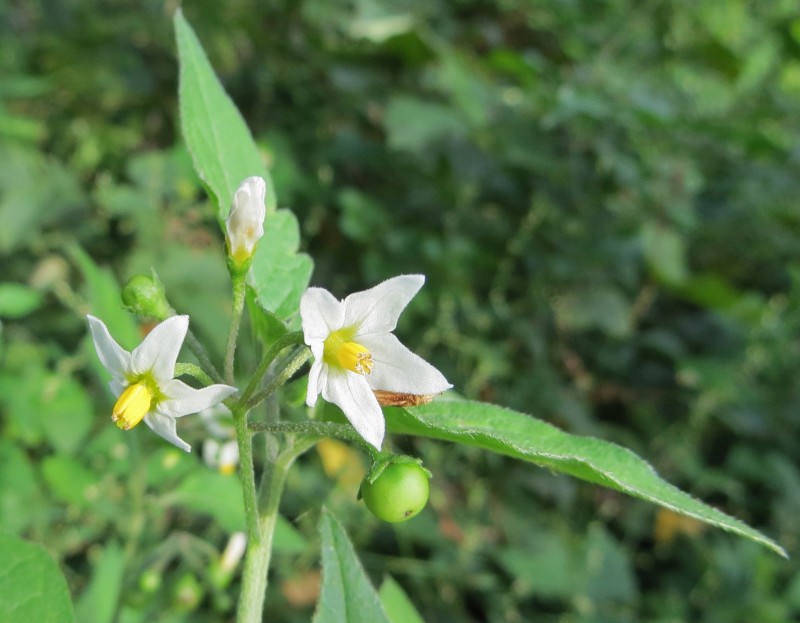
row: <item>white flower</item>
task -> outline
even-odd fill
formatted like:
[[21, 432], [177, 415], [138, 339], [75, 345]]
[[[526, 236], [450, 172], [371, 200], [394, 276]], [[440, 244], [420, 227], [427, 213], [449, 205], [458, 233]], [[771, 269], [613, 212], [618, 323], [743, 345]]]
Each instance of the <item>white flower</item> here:
[[151, 430], [183, 450], [190, 451], [190, 446], [176, 435], [176, 418], [200, 411], [223, 400], [237, 391], [235, 387], [219, 384], [197, 389], [173, 378], [176, 361], [188, 328], [189, 319], [186, 315], [172, 317], [158, 324], [132, 352], [127, 352], [111, 337], [105, 324], [95, 316], [87, 315], [96, 351], [101, 362], [114, 378], [109, 385], [112, 391], [118, 398], [112, 413], [112, 420], [123, 430], [130, 430], [143, 419]]
[[423, 275], [403, 275], [385, 281], [369, 290], [352, 294], [340, 302], [323, 288], [309, 288], [303, 295], [300, 309], [305, 342], [311, 349], [315, 359], [308, 378], [307, 406], [314, 406], [319, 394], [326, 400], [339, 406], [359, 434], [380, 450], [385, 430], [384, 417], [373, 390], [421, 395], [439, 394], [452, 386], [438, 370], [410, 351], [392, 334], [400, 314], [425, 282]]
[[232, 440], [222, 443], [218, 443], [215, 439], [208, 439], [203, 446], [203, 459], [207, 465], [216, 469], [224, 475], [230, 475], [234, 473], [239, 463], [239, 452], [238, 443]]
[[265, 196], [266, 192], [266, 184], [263, 178], [254, 175], [242, 181], [235, 193], [230, 211], [226, 221], [226, 235], [229, 255], [236, 264], [241, 264], [251, 257], [255, 249], [256, 244], [264, 234], [263, 226], [266, 212]]

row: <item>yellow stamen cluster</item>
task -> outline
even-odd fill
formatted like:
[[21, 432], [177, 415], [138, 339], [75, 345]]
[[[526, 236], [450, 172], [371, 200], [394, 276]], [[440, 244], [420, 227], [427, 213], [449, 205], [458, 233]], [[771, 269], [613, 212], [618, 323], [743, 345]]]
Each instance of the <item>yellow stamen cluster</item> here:
[[112, 420], [121, 430], [129, 430], [139, 424], [149, 410], [153, 399], [153, 395], [146, 385], [142, 383], [137, 383], [129, 386], [124, 390], [118, 399], [113, 409], [112, 416]]
[[325, 363], [363, 375], [371, 374], [374, 365], [371, 354], [367, 348], [360, 344], [351, 340], [353, 329], [341, 329], [330, 334], [324, 343], [324, 357]]

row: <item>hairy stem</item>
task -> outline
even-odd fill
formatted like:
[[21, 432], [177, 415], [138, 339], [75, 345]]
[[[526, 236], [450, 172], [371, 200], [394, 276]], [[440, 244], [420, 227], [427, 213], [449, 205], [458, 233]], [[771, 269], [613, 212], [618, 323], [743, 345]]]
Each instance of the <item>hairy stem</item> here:
[[309, 421], [305, 422], [249, 422], [249, 429], [254, 432], [258, 432], [294, 434], [302, 434], [308, 438], [319, 440], [326, 437], [332, 437], [352, 442], [358, 445], [366, 452], [371, 455], [375, 455], [377, 451], [374, 447], [363, 439], [350, 425], [327, 422]]
[[232, 278], [233, 304], [232, 314], [227, 343], [224, 364], [224, 368], [225, 382], [230, 385], [234, 385], [234, 358], [239, 330], [244, 307], [246, 287], [245, 280], [245, 275], [240, 273], [233, 273]]
[[293, 445], [283, 450], [269, 467], [262, 484], [257, 525], [257, 539], [249, 539], [243, 574], [237, 619], [237, 623], [260, 623], [262, 619], [264, 598], [268, 582], [268, 573], [272, 550], [274, 532], [278, 517], [280, 500], [288, 471], [295, 459], [317, 442], [316, 438], [298, 439]]
[[240, 399], [241, 404], [245, 404], [256, 390], [267, 371], [270, 365], [280, 353], [286, 348], [290, 346], [303, 344], [303, 333], [299, 331], [286, 334], [276, 340], [270, 347], [264, 355], [256, 371], [247, 386]]
[[205, 385], [210, 385], [214, 384], [214, 381], [203, 369], [196, 365], [191, 363], [176, 363], [174, 370], [174, 376], [177, 377], [183, 375], [188, 375], [193, 377]]
[[190, 328], [187, 332], [185, 343], [196, 357], [200, 364], [208, 373], [215, 383], [223, 383], [223, 378], [211, 361], [205, 349]]
[[258, 512], [252, 446], [252, 439], [253, 433], [248, 429], [247, 418], [247, 410], [235, 407], [232, 411], [239, 451], [240, 471], [246, 520], [247, 520], [247, 536], [250, 543], [258, 542], [257, 518]]
[[284, 385], [311, 356], [311, 352], [308, 348], [304, 347], [296, 353], [279, 374], [271, 380], [269, 384], [260, 392], [247, 401], [246, 408], [251, 409], [273, 394], [278, 389]]

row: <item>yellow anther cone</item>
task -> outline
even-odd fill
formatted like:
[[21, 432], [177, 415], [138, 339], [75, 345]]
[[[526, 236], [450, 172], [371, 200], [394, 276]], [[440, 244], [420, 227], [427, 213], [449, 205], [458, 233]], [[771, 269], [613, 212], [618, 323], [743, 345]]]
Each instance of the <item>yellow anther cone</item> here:
[[118, 427], [124, 430], [129, 430], [139, 424], [144, 417], [149, 411], [153, 396], [148, 388], [143, 383], [137, 383], [127, 387], [120, 396], [113, 409], [112, 415], [112, 419]]

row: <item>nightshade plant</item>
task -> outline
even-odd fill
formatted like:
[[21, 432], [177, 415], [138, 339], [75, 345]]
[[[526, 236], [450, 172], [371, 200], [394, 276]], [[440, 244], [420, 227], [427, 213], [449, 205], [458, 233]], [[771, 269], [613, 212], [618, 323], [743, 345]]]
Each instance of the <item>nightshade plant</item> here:
[[[482, 448], [627, 493], [758, 542], [784, 556], [780, 545], [742, 522], [703, 503], [662, 480], [646, 462], [624, 448], [596, 439], [571, 435], [533, 417], [489, 404], [465, 400], [452, 393], [439, 396], [451, 387], [440, 372], [404, 347], [393, 334], [398, 316], [425, 282], [421, 275], [400, 275], [341, 301], [322, 288], [308, 288], [312, 270], [311, 259], [298, 252], [297, 222], [290, 211], [276, 209], [276, 198], [269, 174], [243, 119], [219, 83], [194, 32], [178, 10], [174, 19], [180, 62], [180, 110], [183, 135], [198, 174], [207, 189], [226, 240], [232, 288], [232, 313], [222, 370], [217, 368], [199, 341], [188, 331], [189, 317], [177, 315], [157, 278], [137, 277], [126, 287], [124, 299], [131, 312], [160, 321], [134, 352], [126, 353], [110, 336], [101, 319], [88, 317], [98, 356], [113, 377], [112, 390], [117, 398], [112, 417], [126, 431], [143, 421], [161, 437], [187, 451], [189, 447], [176, 433], [176, 418], [222, 403], [231, 410], [236, 429], [246, 522], [247, 545], [237, 615], [239, 623], [261, 621], [275, 526], [287, 472], [297, 457], [323, 439], [333, 437], [357, 444], [373, 461], [363, 486], [373, 512], [391, 522], [415, 514], [427, 498], [427, 473], [413, 457], [395, 456], [387, 449], [386, 435], [416, 435]], [[323, 574], [315, 621], [389, 621], [389, 617], [361, 567], [340, 523], [323, 509], [320, 522]], [[246, 308], [271, 329], [260, 336], [263, 347], [260, 362], [243, 383], [234, 375], [239, 329]], [[280, 405], [282, 386], [299, 377], [313, 357], [307, 380], [306, 403], [309, 408], [304, 418], [288, 417]], [[418, 490], [410, 493], [407, 511], [391, 508], [391, 498], [410, 473]], [[326, 421], [318, 407], [318, 396], [340, 407], [346, 419]], [[185, 336], [199, 364], [175, 363]], [[260, 434], [268, 437], [266, 455], [255, 461], [253, 439]], [[195, 388], [173, 377], [182, 375], [194, 378]]]

